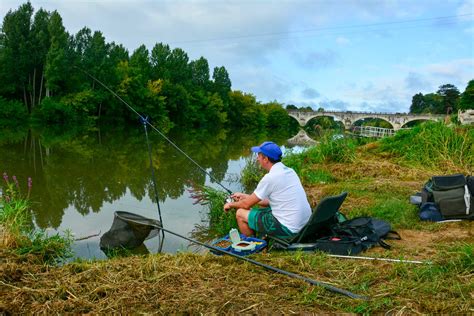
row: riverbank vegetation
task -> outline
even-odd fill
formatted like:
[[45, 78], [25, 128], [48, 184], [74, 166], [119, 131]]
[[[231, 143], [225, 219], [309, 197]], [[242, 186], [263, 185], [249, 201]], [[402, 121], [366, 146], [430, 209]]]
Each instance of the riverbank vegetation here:
[[45, 230], [34, 227], [32, 215], [30, 208], [29, 196], [32, 185], [32, 181], [30, 177], [27, 184], [28, 192], [26, 195], [21, 194], [20, 185], [18, 179], [14, 176], [10, 178], [8, 174], [4, 173], [3, 176], [4, 184], [0, 186], [2, 194], [0, 196], [0, 221], [1, 243], [3, 248], [12, 249], [12, 253], [28, 261], [38, 262], [42, 264], [55, 264], [60, 263], [72, 256], [71, 247], [73, 240], [67, 231], [64, 235], [55, 234], [53, 235], [48, 235]]
[[[14, 251], [15, 245], [1, 248], [0, 282], [3, 290], [0, 294], [0, 310], [9, 313], [35, 312], [60, 313], [99, 313], [122, 312], [167, 313], [185, 312], [196, 313], [306, 313], [391, 313], [395, 314], [472, 313], [474, 308], [472, 304], [474, 259], [474, 226], [472, 221], [439, 224], [418, 221], [416, 207], [408, 203], [408, 196], [418, 191], [431, 175], [460, 172], [466, 174], [473, 173], [472, 157], [474, 142], [472, 127], [462, 129], [426, 124], [418, 132], [405, 133], [378, 142], [358, 143], [354, 140], [328, 138], [326, 147], [343, 146], [332, 142], [347, 143], [347, 160], [340, 160], [340, 156], [322, 155], [325, 146], [285, 157], [285, 163], [299, 167], [299, 172], [324, 171], [331, 179], [302, 177], [304, 185], [313, 206], [324, 196], [349, 192], [341, 211], [350, 218], [361, 215], [372, 216], [388, 220], [403, 238], [399, 241], [390, 241], [391, 251], [376, 246], [362, 255], [371, 257], [416, 260], [422, 264], [333, 258], [322, 253], [278, 252], [274, 250], [252, 256], [255, 260], [370, 297], [369, 301], [351, 299], [285, 276], [275, 274], [258, 267], [224, 256], [186, 253], [138, 256], [100, 261], [78, 261], [54, 267]], [[211, 226], [223, 228], [216, 235], [226, 232], [228, 227], [221, 225], [222, 204], [225, 195], [216, 191], [211, 199]], [[413, 150], [436, 158], [433, 162], [423, 163], [403, 148], [402, 144], [412, 144]], [[429, 138], [420, 136], [429, 131], [435, 131], [444, 137]], [[457, 144], [444, 149], [447, 138]], [[440, 159], [431, 154], [440, 148]], [[459, 164], [447, 163], [457, 156]], [[428, 143], [435, 145], [432, 150]]]

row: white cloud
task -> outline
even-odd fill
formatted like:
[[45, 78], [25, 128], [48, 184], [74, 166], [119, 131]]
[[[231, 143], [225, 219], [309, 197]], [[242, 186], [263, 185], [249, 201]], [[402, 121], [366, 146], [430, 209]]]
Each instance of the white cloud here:
[[467, 21], [472, 20], [472, 15], [474, 15], [474, 0], [466, 0], [462, 2], [457, 11], [458, 16], [459, 15], [463, 15], [462, 16], [458, 18], [462, 21]]
[[350, 43], [350, 40], [347, 38], [343, 36], [340, 36], [336, 38], [336, 43], [340, 45], [346, 45]]
[[316, 69], [328, 67], [336, 65], [339, 58], [338, 54], [334, 50], [327, 49], [323, 51], [313, 51], [302, 53], [303, 52], [294, 51], [292, 54], [293, 60], [294, 58], [295, 63], [304, 69]]
[[429, 81], [425, 78], [425, 76], [419, 73], [411, 72], [409, 72], [405, 79], [405, 84], [406, 89], [411, 90], [419, 89], [422, 90], [429, 89], [430, 85]]
[[303, 97], [305, 97], [307, 99], [312, 99], [316, 98], [320, 96], [320, 93], [316, 90], [312, 88], [304, 88], [302, 92]]
[[444, 78], [452, 79], [457, 81], [464, 80], [460, 78], [466, 78], [474, 76], [474, 59], [459, 59], [457, 60], [449, 61], [444, 63], [440, 63], [432, 64], [425, 66], [426, 71], [435, 76], [446, 77]]

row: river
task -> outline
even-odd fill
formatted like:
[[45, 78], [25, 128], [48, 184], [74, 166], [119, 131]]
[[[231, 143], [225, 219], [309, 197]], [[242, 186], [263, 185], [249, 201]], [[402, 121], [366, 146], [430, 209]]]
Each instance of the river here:
[[[2, 131], [0, 137], [0, 172], [6, 172], [10, 178], [15, 175], [19, 181], [22, 194], [27, 195], [27, 178], [31, 177], [33, 182], [30, 199], [34, 216], [34, 225], [45, 230], [50, 234], [63, 233], [68, 229], [76, 239], [93, 236], [73, 243], [74, 257], [101, 259], [106, 257], [99, 247], [100, 236], [109, 230], [113, 220], [115, 211], [127, 211], [157, 220], [158, 215], [149, 163], [147, 144], [143, 127], [136, 128], [120, 129], [96, 129], [87, 133], [71, 131], [67, 127], [37, 131]], [[204, 172], [157, 133], [149, 131], [149, 135], [160, 205], [164, 227], [180, 234], [190, 236], [199, 227], [206, 227], [206, 209], [200, 205], [194, 205], [188, 190], [188, 181], [220, 188]], [[240, 172], [251, 154], [249, 148], [267, 139], [271, 139], [284, 146], [292, 135], [279, 133], [279, 137], [270, 137], [260, 134], [232, 132], [224, 130], [209, 132], [198, 131], [188, 132], [180, 130], [167, 135], [174, 143], [219, 182], [232, 191], [242, 191], [239, 181]], [[161, 251], [173, 253], [177, 251], [190, 249], [187, 241], [166, 233]], [[146, 251], [157, 252], [160, 241], [158, 237], [145, 241]]]

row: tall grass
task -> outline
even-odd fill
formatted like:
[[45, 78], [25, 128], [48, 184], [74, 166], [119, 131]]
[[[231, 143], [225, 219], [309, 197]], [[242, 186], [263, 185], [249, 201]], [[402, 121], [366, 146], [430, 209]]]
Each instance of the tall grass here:
[[3, 245], [21, 256], [28, 256], [42, 263], [51, 264], [59, 263], [72, 256], [71, 247], [73, 239], [67, 231], [65, 236], [57, 234], [50, 236], [43, 230], [34, 228], [33, 221], [30, 209], [29, 195], [31, 188], [31, 179], [28, 179], [28, 193], [25, 195], [21, 194], [20, 187], [15, 175], [11, 178], [5, 173], [3, 174], [4, 184], [0, 188], [0, 225], [3, 229]]
[[219, 237], [228, 234], [231, 228], [237, 228], [237, 224], [234, 211], [224, 212], [224, 206], [228, 193], [211, 187], [193, 184], [192, 189], [188, 190], [192, 193], [191, 197], [195, 199], [195, 204], [198, 203], [205, 206], [208, 210], [208, 227], [197, 227], [198, 230], [194, 234], [199, 236], [204, 239]]
[[460, 168], [468, 172], [474, 171], [474, 127], [470, 126], [460, 127], [451, 127], [441, 123], [428, 122], [417, 126], [410, 130], [399, 131], [394, 137], [386, 138], [380, 141], [380, 150], [384, 152], [388, 152], [399, 158], [403, 161], [407, 163], [425, 166], [432, 168], [439, 168], [443, 169], [455, 167]]

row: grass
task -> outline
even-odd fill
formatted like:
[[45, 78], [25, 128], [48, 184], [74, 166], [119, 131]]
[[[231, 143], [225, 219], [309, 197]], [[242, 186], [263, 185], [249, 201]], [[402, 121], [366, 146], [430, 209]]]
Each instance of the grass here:
[[474, 170], [474, 129], [471, 127], [449, 127], [441, 123], [434, 123], [430, 122], [417, 126], [410, 130], [402, 130], [393, 137], [382, 140], [380, 148], [381, 152], [388, 152], [399, 158], [401, 162], [413, 165], [440, 168], [443, 170], [450, 169], [461, 169], [469, 171], [471, 174]]

